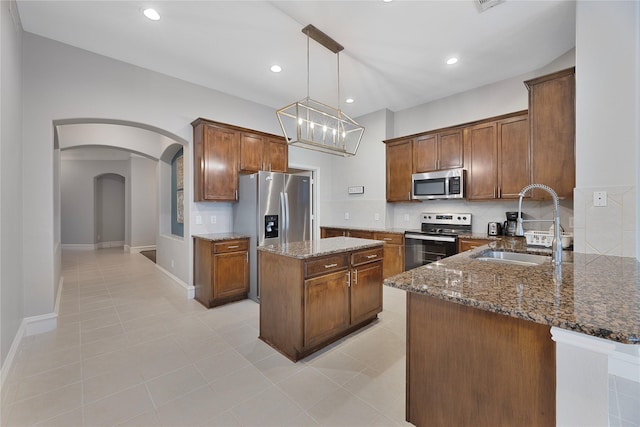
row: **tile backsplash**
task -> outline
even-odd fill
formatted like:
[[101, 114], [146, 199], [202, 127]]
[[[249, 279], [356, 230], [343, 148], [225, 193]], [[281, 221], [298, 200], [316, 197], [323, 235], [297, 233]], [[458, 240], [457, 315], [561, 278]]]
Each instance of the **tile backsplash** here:
[[[636, 217], [636, 188], [632, 186], [616, 186], [614, 187], [584, 187], [574, 189], [574, 206], [575, 210], [574, 217], [574, 250], [577, 252], [629, 257], [636, 257], [636, 234], [637, 230]], [[594, 206], [592, 194], [596, 191], [607, 191], [607, 206]]]

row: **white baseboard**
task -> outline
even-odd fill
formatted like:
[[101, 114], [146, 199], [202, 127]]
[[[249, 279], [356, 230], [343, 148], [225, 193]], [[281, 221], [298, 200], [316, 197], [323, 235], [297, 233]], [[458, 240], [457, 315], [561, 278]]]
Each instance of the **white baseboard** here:
[[61, 244], [61, 248], [64, 249], [71, 249], [90, 250], [95, 250], [97, 245], [93, 244]]
[[195, 297], [195, 288], [194, 286], [190, 286], [174, 275], [162, 267], [157, 264], [156, 263], [155, 267], [172, 279], [182, 287], [186, 291], [188, 300], [189, 299], [194, 299]]
[[19, 347], [22, 340], [25, 335], [25, 323], [24, 318], [17, 331], [10, 348], [6, 358], [2, 366], [0, 376], [0, 388], [4, 387], [5, 381], [13, 365]]
[[125, 243], [124, 241], [111, 241], [109, 242], [100, 242], [95, 245], [96, 249], [112, 248], [117, 247], [123, 247]]
[[124, 250], [133, 253], [138, 253], [144, 251], [152, 250], [156, 250], [156, 245], [151, 245], [143, 246], [133, 247], [126, 245]]

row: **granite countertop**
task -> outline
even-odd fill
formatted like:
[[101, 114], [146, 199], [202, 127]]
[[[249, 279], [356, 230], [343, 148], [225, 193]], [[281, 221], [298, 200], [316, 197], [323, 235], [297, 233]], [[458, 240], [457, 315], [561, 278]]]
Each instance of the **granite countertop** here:
[[372, 227], [363, 227], [351, 226], [341, 225], [337, 226], [329, 225], [323, 225], [320, 227], [325, 228], [341, 229], [348, 230], [358, 230], [363, 231], [380, 232], [400, 234], [404, 234], [406, 230], [397, 228], [386, 228], [382, 227], [378, 228]]
[[376, 240], [345, 237], [328, 238], [315, 240], [295, 242], [281, 245], [276, 245], [258, 246], [258, 250], [272, 253], [298, 259], [303, 259], [345, 252], [382, 246], [385, 242]]
[[551, 253], [549, 249], [543, 248], [538, 249], [528, 248], [523, 238], [503, 238], [484, 246], [397, 275], [385, 280], [385, 285], [496, 313], [573, 331], [626, 344], [640, 344], [640, 263], [634, 258], [563, 252], [563, 263], [559, 269], [554, 266], [549, 256], [549, 262], [536, 266], [522, 266], [472, 259], [473, 255], [488, 248], [519, 252]]
[[250, 236], [242, 234], [236, 233], [230, 232], [232, 233], [216, 233], [202, 234], [192, 235], [193, 238], [197, 238], [199, 239], [206, 240], [214, 242], [218, 241], [233, 240], [246, 238], [250, 238]]

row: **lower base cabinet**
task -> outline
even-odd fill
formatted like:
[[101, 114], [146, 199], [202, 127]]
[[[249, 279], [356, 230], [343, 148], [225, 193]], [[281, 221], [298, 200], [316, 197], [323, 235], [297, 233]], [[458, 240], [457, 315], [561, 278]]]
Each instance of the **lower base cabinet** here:
[[194, 265], [195, 299], [206, 307], [210, 308], [230, 302], [246, 298], [249, 290], [249, 257], [248, 253], [249, 239], [244, 239], [217, 241], [195, 238], [194, 243]]
[[458, 241], [458, 253], [463, 252], [488, 244], [494, 240], [482, 239], [476, 239], [460, 238]]
[[374, 320], [382, 310], [383, 250], [382, 245], [373, 248], [306, 259], [298, 259], [259, 250], [259, 278], [261, 289], [260, 312], [260, 338], [292, 360], [297, 361]]

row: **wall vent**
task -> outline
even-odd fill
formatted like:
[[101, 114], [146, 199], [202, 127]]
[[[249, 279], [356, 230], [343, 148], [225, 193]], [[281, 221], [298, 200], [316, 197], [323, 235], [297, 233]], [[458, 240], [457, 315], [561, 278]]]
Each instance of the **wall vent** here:
[[480, 12], [483, 12], [499, 4], [504, 2], [506, 0], [475, 0], [475, 2]]

